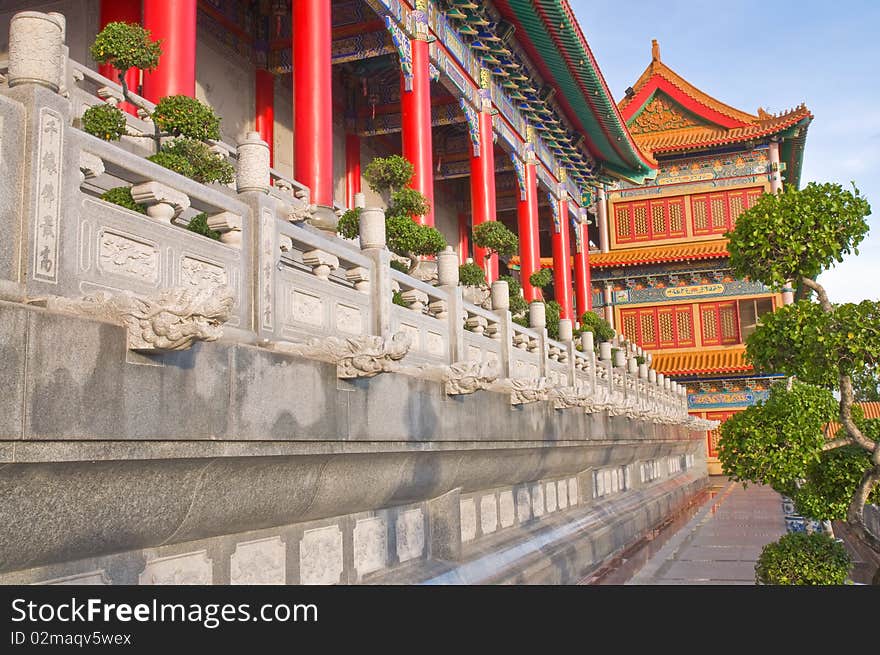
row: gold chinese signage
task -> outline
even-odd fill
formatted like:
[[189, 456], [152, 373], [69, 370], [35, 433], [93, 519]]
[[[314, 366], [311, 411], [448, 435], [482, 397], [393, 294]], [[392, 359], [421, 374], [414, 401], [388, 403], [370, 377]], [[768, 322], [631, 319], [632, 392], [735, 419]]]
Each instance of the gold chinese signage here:
[[721, 294], [724, 290], [724, 284], [711, 284], [709, 285], [702, 285], [679, 287], [669, 287], [664, 290], [665, 296], [671, 298], [675, 298]]

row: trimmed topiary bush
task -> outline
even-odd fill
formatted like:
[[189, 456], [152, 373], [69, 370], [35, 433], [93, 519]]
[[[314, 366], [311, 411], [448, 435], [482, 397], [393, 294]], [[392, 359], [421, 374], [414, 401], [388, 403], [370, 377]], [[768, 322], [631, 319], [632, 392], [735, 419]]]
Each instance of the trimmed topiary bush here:
[[407, 159], [400, 155], [390, 155], [392, 156], [374, 158], [366, 167], [364, 171], [364, 177], [373, 191], [379, 193], [403, 189], [409, 184], [414, 174], [414, 167]]
[[787, 534], [776, 542], [766, 545], [763, 549], [755, 567], [757, 584], [769, 585], [844, 585], [852, 563], [843, 545], [826, 534], [796, 532]]
[[100, 199], [145, 215], [147, 213], [145, 207], [135, 202], [131, 193], [131, 187], [122, 186], [113, 188], [108, 190], [101, 195]]
[[161, 98], [152, 114], [153, 121], [164, 133], [175, 136], [183, 136], [198, 140], [218, 140], [220, 136], [219, 126], [220, 122], [213, 109], [194, 98], [183, 95], [174, 95]]
[[559, 340], [559, 324], [561, 316], [561, 306], [558, 302], [550, 300], [546, 304], [546, 327], [549, 338], [556, 340]]
[[111, 22], [106, 25], [96, 37], [90, 48], [90, 53], [95, 62], [102, 64], [109, 64], [120, 72], [120, 77], [124, 77], [124, 73], [131, 68], [136, 68], [149, 71], [153, 70], [158, 66], [159, 58], [162, 53], [160, 42], [152, 40], [150, 31], [135, 23]]
[[482, 268], [475, 263], [467, 263], [459, 266], [459, 280], [461, 285], [466, 286], [480, 286], [486, 284], [485, 274]]
[[146, 158], [159, 165], [176, 172], [186, 177], [192, 178], [195, 174], [195, 168], [186, 158], [180, 155], [163, 150]]
[[116, 141], [126, 134], [126, 119], [121, 110], [108, 104], [100, 104], [89, 108], [83, 114], [81, 121], [83, 131], [106, 141]]
[[474, 227], [473, 232], [474, 244], [479, 247], [487, 250], [487, 258], [493, 254], [497, 254], [503, 257], [512, 255], [517, 252], [519, 245], [517, 236], [502, 223], [497, 221], [487, 221]]
[[361, 210], [360, 208], [352, 208], [343, 213], [337, 223], [337, 233], [344, 238], [349, 239], [356, 239], [359, 235], [359, 217]]
[[509, 310], [514, 317], [525, 315], [528, 309], [528, 305], [521, 293], [522, 289], [520, 282], [513, 277], [509, 276], [500, 276], [499, 279], [507, 282], [509, 291]]
[[592, 332], [596, 343], [611, 341], [615, 335], [615, 331], [606, 320], [602, 318], [592, 311], [588, 311], [580, 316], [580, 327], [578, 332]]

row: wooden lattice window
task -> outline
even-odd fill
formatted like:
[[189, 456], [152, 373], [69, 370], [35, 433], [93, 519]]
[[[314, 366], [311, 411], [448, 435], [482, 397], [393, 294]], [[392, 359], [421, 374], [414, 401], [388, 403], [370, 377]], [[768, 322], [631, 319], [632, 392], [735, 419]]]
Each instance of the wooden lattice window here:
[[618, 241], [626, 241], [631, 240], [631, 220], [630, 222], [631, 207], [627, 206], [617, 206], [615, 213], [616, 234]]
[[684, 195], [669, 198], [623, 202], [615, 205], [614, 213], [616, 226], [615, 231], [617, 241], [621, 243], [678, 238], [686, 236], [684, 224]]
[[692, 305], [677, 306], [630, 308], [621, 310], [620, 317], [623, 334], [629, 339], [644, 347], [658, 349], [694, 346], [692, 311]]
[[722, 234], [733, 229], [739, 216], [747, 209], [752, 207], [763, 193], [763, 188], [752, 188], [718, 192], [691, 196], [692, 227], [694, 235]]
[[700, 304], [701, 332], [703, 345], [723, 345], [740, 343], [739, 325], [736, 301], [729, 302], [707, 303]]

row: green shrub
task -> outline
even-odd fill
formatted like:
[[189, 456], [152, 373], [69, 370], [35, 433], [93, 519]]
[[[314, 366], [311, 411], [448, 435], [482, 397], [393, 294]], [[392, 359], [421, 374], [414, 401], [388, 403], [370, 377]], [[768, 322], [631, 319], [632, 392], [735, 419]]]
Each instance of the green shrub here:
[[519, 245], [517, 236], [502, 223], [497, 221], [487, 221], [478, 225], [473, 228], [473, 235], [475, 246], [489, 250], [488, 255], [495, 254], [502, 256], [510, 256], [517, 252]]
[[397, 254], [403, 256], [413, 255], [418, 256], [438, 253], [447, 247], [446, 241], [442, 234], [435, 228], [418, 224], [408, 216], [386, 216], [386, 235], [388, 248]]
[[145, 207], [135, 202], [131, 193], [131, 187], [122, 186], [113, 188], [108, 190], [101, 195], [100, 199], [145, 215], [147, 213]]
[[410, 268], [407, 264], [399, 260], [390, 260], [390, 268], [394, 269], [403, 273], [409, 273]]
[[777, 541], [764, 547], [755, 566], [757, 583], [768, 585], [839, 585], [845, 582], [851, 566], [851, 560], [843, 545], [824, 533], [811, 533], [794, 532], [787, 534]]
[[183, 95], [173, 95], [161, 98], [152, 114], [153, 121], [163, 132], [175, 136], [183, 136], [200, 141], [209, 139], [216, 140], [220, 138], [219, 126], [220, 122], [213, 109], [194, 98]]
[[529, 281], [532, 286], [538, 288], [543, 288], [549, 285], [553, 281], [552, 272], [550, 269], [542, 269], [531, 274], [529, 278]]
[[559, 340], [559, 324], [561, 316], [561, 305], [555, 301], [548, 301], [546, 304], [546, 327], [549, 337], [555, 340]]
[[426, 214], [430, 211], [430, 204], [427, 198], [418, 191], [411, 188], [404, 188], [394, 192], [391, 197], [391, 205], [386, 212], [393, 216], [404, 216], [411, 219], [412, 216], [422, 216]]
[[196, 181], [207, 184], [214, 182], [229, 184], [234, 180], [234, 167], [219, 154], [211, 150], [205, 143], [189, 138], [181, 137], [163, 145], [159, 153], [148, 158], [152, 161], [177, 172]]
[[486, 284], [486, 278], [483, 269], [475, 263], [467, 263], [459, 266], [459, 281], [462, 286], [477, 286]]
[[393, 304], [405, 307], [408, 307], [407, 303], [404, 301], [403, 297], [402, 292], [398, 291], [393, 291], [392, 302]]
[[528, 316], [512, 316], [512, 321], [523, 327], [530, 327], [529, 322]]
[[402, 189], [410, 183], [414, 173], [414, 167], [408, 160], [400, 155], [391, 155], [391, 156], [374, 158], [366, 167], [364, 171], [364, 177], [373, 191], [379, 193], [389, 190]]
[[112, 22], [106, 25], [96, 37], [90, 49], [90, 53], [95, 62], [102, 64], [109, 64], [122, 73], [131, 68], [136, 68], [146, 70], [153, 70], [158, 66], [159, 58], [162, 53], [159, 41], [153, 41], [149, 31], [134, 23]]
[[187, 226], [188, 230], [202, 235], [215, 240], [220, 240], [221, 233], [213, 230], [208, 226], [207, 221], [208, 217], [206, 213], [200, 213], [191, 219]]
[[126, 120], [122, 111], [115, 107], [108, 104], [100, 104], [91, 107], [84, 112], [82, 118], [82, 130], [105, 141], [116, 141], [126, 134]]
[[195, 169], [191, 163], [183, 156], [163, 150], [146, 158], [147, 159], [170, 170], [174, 171], [186, 177], [193, 178], [195, 174]]
[[343, 238], [350, 239], [356, 239], [359, 235], [359, 217], [361, 210], [360, 208], [354, 208], [346, 210], [338, 221], [336, 230]]
[[596, 343], [611, 341], [615, 335], [614, 330], [607, 321], [590, 310], [581, 315], [579, 333], [588, 331], [594, 333], [594, 338]]

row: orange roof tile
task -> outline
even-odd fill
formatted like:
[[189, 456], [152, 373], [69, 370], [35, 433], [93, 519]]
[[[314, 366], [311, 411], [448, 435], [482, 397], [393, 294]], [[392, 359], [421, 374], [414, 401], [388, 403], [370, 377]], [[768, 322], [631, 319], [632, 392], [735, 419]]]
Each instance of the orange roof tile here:
[[[856, 405], [860, 406], [866, 419], [880, 419], [880, 402], [860, 402]], [[826, 436], [829, 438], [833, 437], [841, 427], [841, 424], [836, 422], [831, 422], [826, 425]]]
[[709, 147], [769, 136], [795, 125], [802, 120], [812, 117], [812, 113], [803, 105], [778, 116], [773, 116], [754, 125], [729, 129], [703, 126], [674, 130], [667, 130], [633, 135], [640, 148], [655, 155], [680, 150]]
[[738, 372], [749, 371], [753, 368], [745, 359], [745, 346], [710, 350], [704, 350], [670, 353], [655, 350], [652, 354], [652, 368], [665, 375], [675, 375]]
[[589, 255], [590, 266], [599, 268], [636, 265], [702, 259], [708, 259], [728, 257], [727, 244], [726, 239], [661, 246], [652, 246], [613, 251]]

